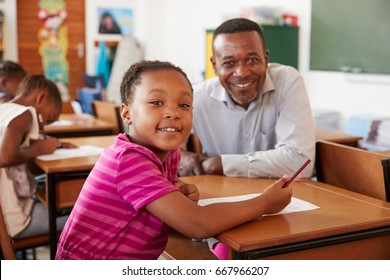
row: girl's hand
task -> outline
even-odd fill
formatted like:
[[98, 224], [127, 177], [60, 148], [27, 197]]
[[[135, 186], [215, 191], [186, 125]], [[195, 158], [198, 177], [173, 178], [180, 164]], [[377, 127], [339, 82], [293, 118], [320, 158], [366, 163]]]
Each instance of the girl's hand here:
[[180, 192], [184, 194], [188, 198], [196, 203], [198, 203], [198, 202], [200, 195], [198, 188], [193, 184], [188, 184], [184, 182], [180, 181], [177, 181], [175, 185], [180, 189]]
[[79, 147], [73, 144], [74, 143], [66, 142], [59, 142], [60, 145], [56, 148], [64, 148], [69, 149], [76, 148]]
[[282, 187], [288, 180], [288, 176], [284, 176], [278, 180], [270, 186], [266, 188], [262, 195], [265, 200], [268, 209], [267, 214], [277, 213], [281, 211], [291, 202], [292, 194], [292, 188], [290, 184], [288, 187], [282, 188]]
[[37, 140], [35, 143], [35, 145], [39, 145], [39, 148], [40, 154], [49, 154], [54, 153], [54, 152], [60, 144], [59, 141], [55, 138], [50, 138], [49, 136], [49, 138], [41, 140]]

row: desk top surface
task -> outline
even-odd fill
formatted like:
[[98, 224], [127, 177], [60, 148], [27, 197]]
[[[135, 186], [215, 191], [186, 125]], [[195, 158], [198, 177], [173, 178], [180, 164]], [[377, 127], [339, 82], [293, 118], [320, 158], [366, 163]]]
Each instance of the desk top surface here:
[[390, 157], [390, 150], [387, 150], [383, 151], [379, 151], [375, 152], [385, 156], [386, 157]]
[[[34, 160], [35, 164], [47, 173], [63, 172], [76, 171], [80, 171], [91, 170], [98, 159], [99, 156], [88, 156], [76, 158], [69, 158], [58, 160], [44, 161], [37, 159]], [[117, 136], [113, 135], [108, 136], [79, 137], [60, 139], [64, 142], [69, 142], [74, 144], [78, 146], [85, 145], [90, 145], [104, 148], [114, 143], [116, 137]]]
[[316, 140], [324, 140], [337, 143], [356, 143], [363, 137], [352, 135], [346, 134], [342, 132], [329, 130], [317, 129], [315, 130]]
[[102, 130], [114, 130], [115, 126], [112, 124], [103, 120], [97, 119], [94, 116], [85, 114], [86, 115], [66, 114], [61, 114], [58, 122], [56, 122], [50, 125], [45, 126], [45, 132], [50, 135], [51, 134], [75, 132], [97, 131]]
[[[390, 226], [390, 203], [385, 202], [325, 184], [307, 180], [293, 183], [294, 197], [310, 202], [320, 207], [319, 209], [273, 216], [266, 216], [244, 224], [220, 234], [217, 238], [239, 252], [246, 251], [313, 239], [386, 226]], [[222, 197], [261, 192], [276, 179], [260, 179], [232, 178], [220, 176], [203, 175], [205, 176], [184, 177], [180, 179], [186, 182], [196, 184], [200, 190], [201, 198]]]

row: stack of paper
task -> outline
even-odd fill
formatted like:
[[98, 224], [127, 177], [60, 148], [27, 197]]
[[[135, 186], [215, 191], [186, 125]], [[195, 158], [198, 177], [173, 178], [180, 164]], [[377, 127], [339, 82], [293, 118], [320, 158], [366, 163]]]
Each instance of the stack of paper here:
[[378, 145], [384, 146], [388, 146], [390, 149], [390, 120], [385, 120], [381, 122], [378, 124], [377, 134], [374, 138], [374, 139]]
[[390, 118], [386, 117], [378, 118], [361, 118], [355, 117], [351, 119], [347, 133], [357, 135], [362, 137], [363, 139], [359, 141], [359, 147], [372, 151], [381, 151], [390, 149]]
[[367, 116], [354, 116], [349, 119], [349, 121], [347, 126], [346, 133], [349, 134], [359, 136], [367, 140], [373, 140], [373, 139], [377, 134], [378, 126], [382, 121], [390, 119], [389, 117]]

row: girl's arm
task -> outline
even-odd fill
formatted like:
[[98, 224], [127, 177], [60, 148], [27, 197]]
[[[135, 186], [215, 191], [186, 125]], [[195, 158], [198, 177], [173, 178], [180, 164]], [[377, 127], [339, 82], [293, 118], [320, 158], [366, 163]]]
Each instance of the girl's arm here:
[[0, 167], [4, 167], [11, 166], [23, 163], [28, 161], [34, 158], [39, 155], [53, 153], [57, 146], [58, 142], [56, 139], [50, 138], [43, 140], [37, 140], [28, 147], [24, 148], [19, 147], [24, 140], [28, 132], [31, 127], [33, 119], [30, 111], [27, 111], [22, 114], [11, 121], [5, 131], [2, 139], [0, 145]]
[[283, 184], [287, 181], [287, 177], [284, 176], [269, 187], [258, 197], [244, 201], [228, 203], [219, 203], [203, 206], [199, 206], [179, 192], [172, 192], [154, 201], [146, 206], [147, 210], [178, 231], [187, 236], [193, 238], [208, 238], [216, 235], [228, 229], [266, 214], [275, 213], [281, 211], [291, 202], [292, 192], [291, 186], [282, 189]]

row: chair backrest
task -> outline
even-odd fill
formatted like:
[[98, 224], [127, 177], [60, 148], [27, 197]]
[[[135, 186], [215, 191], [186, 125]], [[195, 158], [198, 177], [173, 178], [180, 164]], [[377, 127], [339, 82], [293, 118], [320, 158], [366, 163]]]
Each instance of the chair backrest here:
[[117, 134], [125, 131], [123, 122], [120, 116], [119, 110], [119, 106], [113, 103], [108, 102], [104, 101], [94, 101], [93, 104], [94, 111], [97, 119], [100, 119], [108, 122], [114, 125], [115, 127], [114, 134]]
[[103, 86], [103, 88], [105, 87], [103, 77], [102, 75], [88, 75], [88, 74], [84, 72], [82, 75], [83, 82], [85, 87], [94, 88], [98, 87], [99, 89], [100, 90]]
[[88, 88], [84, 87], [82, 88], [77, 88], [77, 98], [80, 104], [83, 113], [94, 114], [93, 103], [94, 101], [99, 100], [99, 101], [103, 100], [103, 95], [101, 91], [93, 88]]
[[369, 196], [386, 201], [390, 201], [390, 160], [383, 155], [365, 150], [340, 144], [319, 140], [316, 144], [316, 173], [318, 181], [323, 182], [340, 187]]
[[12, 243], [11, 238], [8, 233], [7, 227], [5, 223], [5, 221], [2, 210], [0, 205], [0, 242], [2, 254], [3, 258], [7, 260], [15, 259], [15, 255]]
[[[49, 244], [50, 239], [49, 234], [42, 234], [21, 238], [12, 240], [10, 236], [6, 225], [5, 220], [1, 206], [0, 207], [0, 240], [2, 255], [3, 258], [7, 260], [11, 260], [15, 259], [15, 251], [23, 251], [27, 249], [33, 248]], [[60, 232], [56, 234], [60, 235]]]

